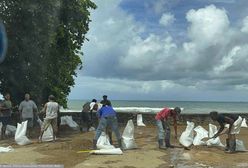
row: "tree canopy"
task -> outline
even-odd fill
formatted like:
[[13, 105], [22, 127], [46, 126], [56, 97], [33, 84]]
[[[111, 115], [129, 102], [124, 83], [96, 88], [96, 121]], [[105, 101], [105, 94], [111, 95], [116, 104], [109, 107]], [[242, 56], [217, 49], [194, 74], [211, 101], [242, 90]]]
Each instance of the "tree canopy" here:
[[8, 50], [6, 58], [4, 62], [0, 64], [0, 92], [3, 94], [8, 92], [12, 95], [12, 99], [15, 103], [19, 103], [23, 99], [26, 92], [30, 93], [34, 100], [39, 104], [44, 103], [47, 99], [48, 95], [52, 94], [56, 97], [58, 102], [65, 107], [67, 106], [67, 98], [71, 88], [74, 84], [74, 79], [77, 69], [82, 67], [82, 62], [80, 58], [83, 54], [80, 50], [86, 39], [85, 35], [89, 29], [90, 18], [90, 10], [96, 8], [95, 4], [89, 0], [45, 0], [41, 1], [35, 0], [2, 0], [0, 3], [0, 16], [6, 28], [8, 39]]

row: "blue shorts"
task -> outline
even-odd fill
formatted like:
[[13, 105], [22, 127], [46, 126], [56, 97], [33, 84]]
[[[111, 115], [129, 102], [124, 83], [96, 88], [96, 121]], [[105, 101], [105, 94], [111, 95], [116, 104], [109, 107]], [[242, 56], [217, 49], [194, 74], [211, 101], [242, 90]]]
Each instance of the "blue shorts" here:
[[3, 126], [7, 126], [8, 125], [10, 121], [10, 117], [0, 117], [0, 123], [1, 121]]

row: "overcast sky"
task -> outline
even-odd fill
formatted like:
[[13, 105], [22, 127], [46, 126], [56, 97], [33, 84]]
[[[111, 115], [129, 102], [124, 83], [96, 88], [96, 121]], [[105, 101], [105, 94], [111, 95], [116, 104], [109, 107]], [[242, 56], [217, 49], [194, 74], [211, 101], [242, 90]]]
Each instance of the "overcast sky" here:
[[83, 69], [79, 71], [75, 86], [70, 94], [69, 99], [90, 99], [94, 98], [101, 99], [103, 94], [107, 94], [110, 99], [125, 100], [131, 99], [138, 100], [174, 100], [239, 101], [248, 101], [248, 0], [242, 0], [125, 0], [94, 0], [98, 8], [92, 12], [91, 17], [90, 29], [87, 35], [88, 40], [81, 49], [84, 53], [83, 59]]

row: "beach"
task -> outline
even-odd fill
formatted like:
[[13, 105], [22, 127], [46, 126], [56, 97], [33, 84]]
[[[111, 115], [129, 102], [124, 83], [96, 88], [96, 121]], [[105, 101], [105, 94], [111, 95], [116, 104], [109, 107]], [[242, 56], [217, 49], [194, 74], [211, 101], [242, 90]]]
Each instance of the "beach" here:
[[[123, 155], [92, 155], [88, 153], [77, 153], [78, 151], [91, 149], [94, 132], [81, 133], [81, 132], [73, 130], [66, 126], [61, 126], [57, 142], [51, 142], [37, 143], [37, 138], [31, 139], [33, 144], [22, 146], [17, 146], [13, 139], [0, 141], [0, 145], [5, 147], [10, 145], [14, 148], [14, 152], [4, 153], [0, 153], [0, 164], [62, 164], [66, 168], [71, 168], [73, 167], [78, 168], [82, 167], [97, 168], [113, 168], [117, 167], [124, 168], [158, 168], [167, 167], [190, 168], [223, 168], [248, 167], [248, 163], [247, 159], [248, 153], [239, 152], [234, 154], [228, 154], [224, 153], [223, 149], [218, 147], [196, 146], [191, 147], [189, 151], [182, 148], [178, 148], [163, 150], [158, 149], [156, 135], [156, 126], [149, 124], [145, 127], [139, 127], [135, 126], [135, 140], [138, 146], [138, 149], [132, 150], [126, 150]], [[246, 143], [248, 140], [248, 128], [241, 128], [241, 133], [236, 137]], [[186, 126], [185, 123], [179, 124], [178, 131], [179, 135], [183, 132]], [[178, 140], [173, 139], [174, 132], [172, 128], [172, 143], [179, 146]], [[201, 126], [208, 130], [208, 128], [206, 123]], [[224, 143], [225, 136], [221, 136], [222, 143]], [[114, 138], [114, 144], [116, 144], [116, 140]], [[121, 127], [121, 132], [123, 131], [123, 127]]]

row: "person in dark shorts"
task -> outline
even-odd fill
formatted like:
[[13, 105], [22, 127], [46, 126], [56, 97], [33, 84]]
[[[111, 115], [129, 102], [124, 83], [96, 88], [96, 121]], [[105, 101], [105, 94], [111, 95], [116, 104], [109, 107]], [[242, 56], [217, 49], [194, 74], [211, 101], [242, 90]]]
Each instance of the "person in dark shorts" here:
[[217, 133], [212, 137], [210, 138], [216, 138], [219, 136], [225, 133], [225, 132], [223, 133], [224, 127], [225, 129], [225, 124], [229, 124], [228, 132], [227, 133], [228, 137], [226, 140], [226, 147], [225, 151], [229, 153], [234, 153], [236, 150], [236, 134], [238, 134], [239, 133], [242, 121], [242, 118], [235, 114], [220, 114], [216, 111], [212, 111], [211, 113], [210, 111], [210, 116], [213, 121], [217, 121], [219, 123], [220, 127]]
[[7, 125], [9, 124], [11, 118], [12, 108], [12, 104], [10, 100], [10, 94], [8, 93], [6, 93], [4, 97], [5, 99], [5, 100], [1, 102], [0, 111], [0, 122], [2, 122], [1, 137], [1, 139], [3, 139], [7, 136], [5, 134]]

